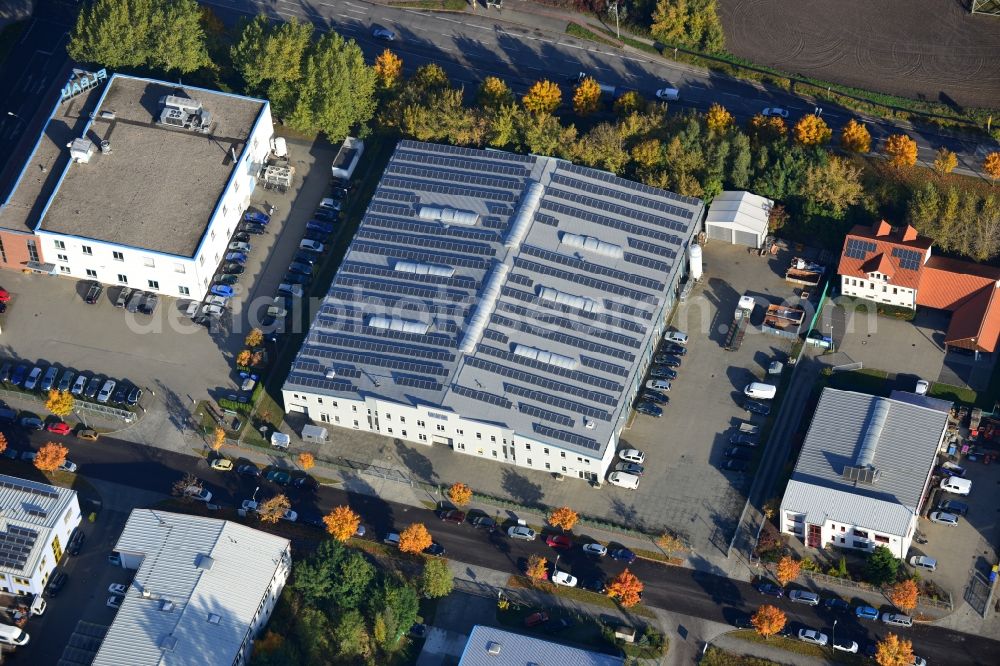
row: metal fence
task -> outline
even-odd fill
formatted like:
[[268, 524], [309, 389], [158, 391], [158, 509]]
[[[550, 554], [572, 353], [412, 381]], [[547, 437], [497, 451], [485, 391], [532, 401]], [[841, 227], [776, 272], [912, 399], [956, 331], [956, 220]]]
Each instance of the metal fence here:
[[[136, 416], [133, 412], [108, 405], [77, 400], [74, 404], [73, 410], [78, 413], [82, 411], [91, 414], [108, 417], [128, 423], [134, 422]], [[31, 402], [39, 403], [43, 409], [47, 399], [42, 395], [0, 388], [0, 396], [11, 399], [25, 400]]]
[[[836, 586], [873, 593], [883, 594], [883, 590], [871, 584], [833, 576], [817, 572], [802, 571], [802, 575], [810, 579], [819, 587], [825, 587]], [[943, 610], [949, 612], [953, 610], [953, 606], [950, 594], [945, 591], [941, 591], [944, 599], [936, 600], [920, 594], [917, 605]]]

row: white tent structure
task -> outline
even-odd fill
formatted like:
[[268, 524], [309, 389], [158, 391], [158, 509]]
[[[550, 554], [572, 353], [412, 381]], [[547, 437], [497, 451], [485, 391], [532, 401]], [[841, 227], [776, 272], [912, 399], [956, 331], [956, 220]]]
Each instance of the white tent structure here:
[[774, 202], [767, 198], [744, 191], [725, 191], [713, 200], [708, 210], [705, 226], [707, 236], [711, 239], [757, 248], [761, 247], [767, 234], [769, 214]]

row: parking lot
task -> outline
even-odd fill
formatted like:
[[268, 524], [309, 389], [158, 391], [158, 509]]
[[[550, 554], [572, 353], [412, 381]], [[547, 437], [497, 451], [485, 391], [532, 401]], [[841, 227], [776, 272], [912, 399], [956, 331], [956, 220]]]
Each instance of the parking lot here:
[[190, 427], [190, 410], [197, 400], [234, 393], [237, 385], [233, 359], [243, 347], [243, 338], [271, 302], [288, 266], [296, 252], [307, 223], [329, 184], [329, 167], [335, 152], [327, 144], [289, 141], [291, 157], [298, 175], [295, 186], [283, 194], [258, 188], [252, 203], [257, 208], [276, 207], [266, 234], [251, 236], [252, 247], [235, 298], [230, 301], [232, 315], [210, 329], [196, 324], [184, 314], [188, 301], [162, 297], [152, 316], [113, 307], [120, 288], [108, 287], [94, 306], [84, 302], [88, 283], [55, 277], [5, 272], [2, 285], [13, 297], [3, 320], [0, 353], [3, 359], [33, 364], [42, 361], [80, 372], [97, 373], [117, 379], [125, 378], [144, 390], [143, 404], [148, 413], [120, 436], [179, 450], [184, 448], [183, 430]]

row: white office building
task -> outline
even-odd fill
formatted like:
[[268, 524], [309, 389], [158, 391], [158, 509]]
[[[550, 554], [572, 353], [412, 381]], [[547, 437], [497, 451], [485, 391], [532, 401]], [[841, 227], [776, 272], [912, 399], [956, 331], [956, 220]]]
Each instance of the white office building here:
[[251, 199], [261, 168], [269, 153], [274, 130], [268, 101], [136, 77], [117, 74], [74, 96], [59, 100], [23, 168], [2, 217], [5, 226], [30, 228], [37, 238], [32, 267], [38, 271], [199, 300], [206, 294], [229, 241]]
[[71, 534], [81, 521], [81, 513], [76, 491], [0, 474], [0, 591], [15, 594], [41, 594], [58, 563], [62, 558]]
[[822, 394], [797, 462], [781, 503], [780, 516], [782, 532], [800, 538], [808, 548], [822, 549], [827, 546], [869, 551], [880, 545], [888, 547], [897, 558], [905, 558], [911, 544], [923, 504], [927, 500], [932, 472], [945, 437], [951, 403], [896, 390], [889, 398], [827, 388]]
[[615, 455], [619, 437], [687, 272], [687, 249], [702, 220], [703, 202], [552, 158], [401, 141], [388, 165], [369, 207], [282, 389], [286, 411], [305, 413], [316, 423], [372, 432], [422, 445], [441, 444], [465, 455], [588, 480], [602, 480]]
[[267, 623], [290, 572], [292, 563], [290, 541], [231, 521], [138, 508], [132, 512], [115, 547], [124, 568], [135, 570], [135, 576], [93, 662], [94, 666], [163, 666], [242, 665], [249, 661], [254, 641]]

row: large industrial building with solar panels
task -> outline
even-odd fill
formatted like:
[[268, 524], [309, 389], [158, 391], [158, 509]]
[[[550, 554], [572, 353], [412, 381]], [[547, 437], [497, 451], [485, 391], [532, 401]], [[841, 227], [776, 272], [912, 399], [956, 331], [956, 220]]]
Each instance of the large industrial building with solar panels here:
[[286, 411], [307, 414], [314, 422], [380, 434], [418, 444], [449, 446], [459, 453], [591, 481], [602, 480], [614, 458], [619, 436], [688, 271], [687, 251], [703, 220], [703, 202], [553, 158], [402, 141], [390, 160], [367, 211], [282, 388]]

